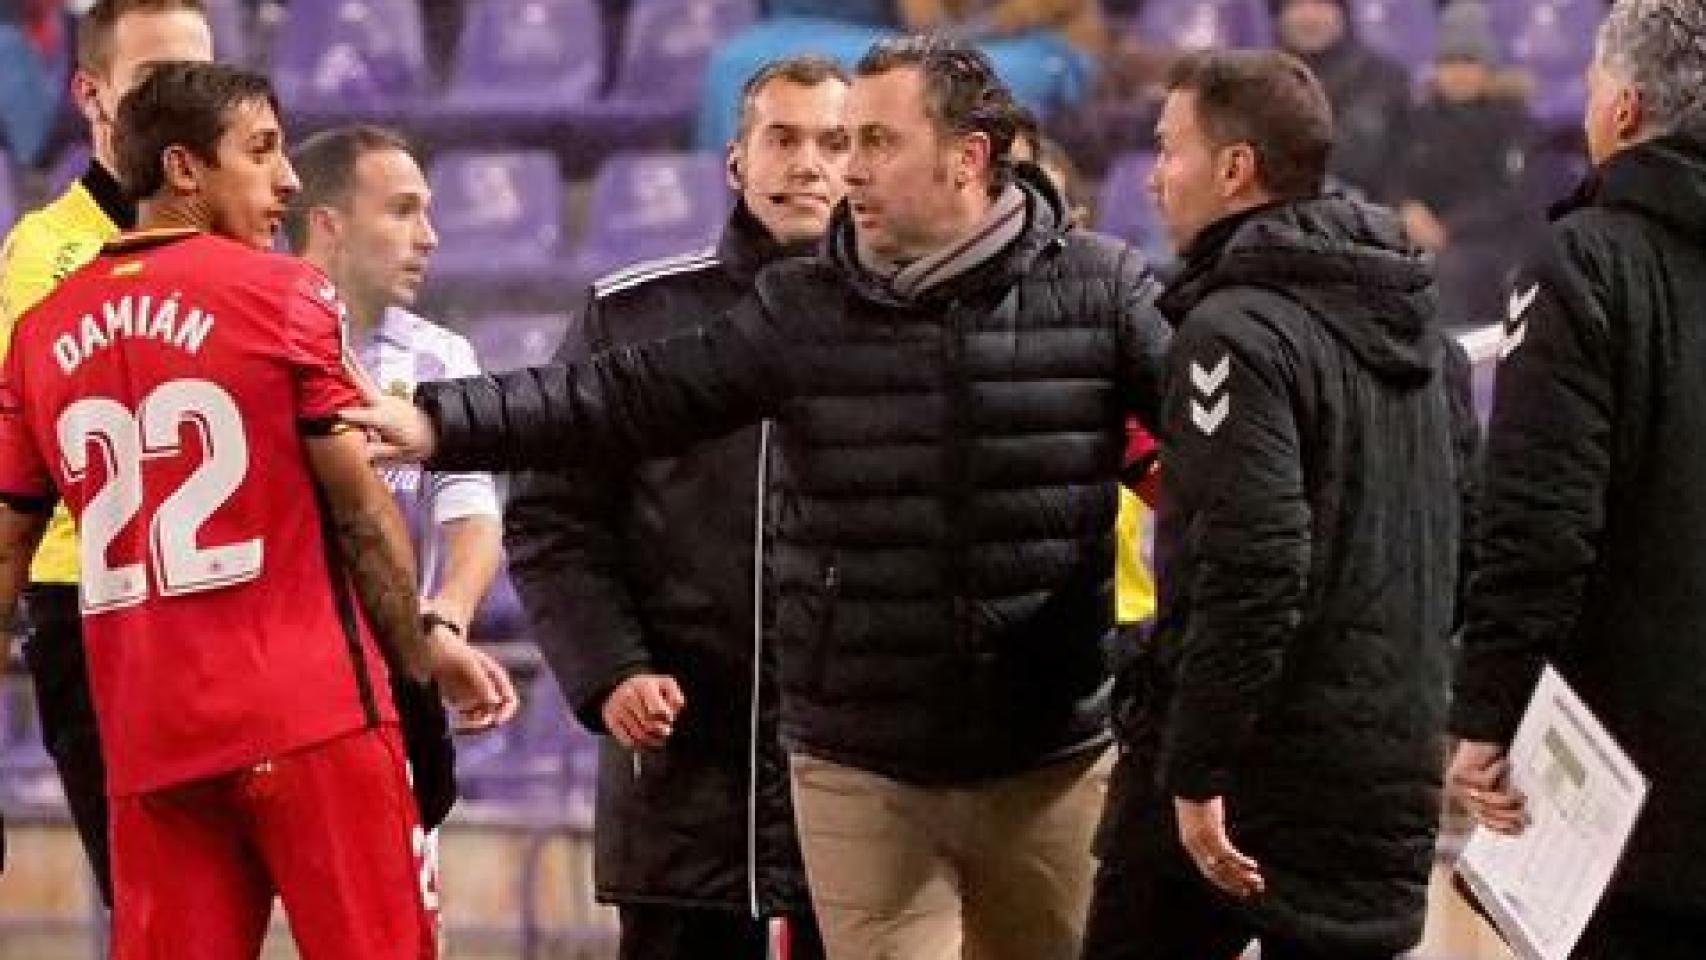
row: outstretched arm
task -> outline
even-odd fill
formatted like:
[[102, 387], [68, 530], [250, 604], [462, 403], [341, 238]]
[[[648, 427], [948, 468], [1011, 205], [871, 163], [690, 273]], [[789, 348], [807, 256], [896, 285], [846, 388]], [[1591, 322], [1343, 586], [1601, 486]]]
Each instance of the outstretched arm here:
[[502, 374], [422, 384], [413, 403], [384, 397], [373, 407], [343, 413], [346, 420], [375, 432], [375, 455], [385, 460], [426, 461], [432, 469], [551, 470], [582, 462], [622, 463], [675, 453], [692, 442], [714, 438], [762, 418], [788, 395], [791, 381], [786, 346], [754, 296], [726, 316], [698, 329], [643, 345], [606, 351], [585, 363], [545, 365]]

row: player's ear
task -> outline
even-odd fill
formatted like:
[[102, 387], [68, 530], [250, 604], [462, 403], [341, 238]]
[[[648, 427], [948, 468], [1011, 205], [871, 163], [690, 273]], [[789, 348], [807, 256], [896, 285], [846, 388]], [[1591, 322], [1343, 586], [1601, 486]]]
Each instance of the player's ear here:
[[336, 240], [341, 232], [342, 226], [341, 219], [334, 208], [324, 205], [314, 205], [308, 209], [309, 233], [310, 238], [316, 235]]
[[82, 68], [77, 68], [72, 75], [71, 86], [74, 103], [90, 125], [110, 123], [111, 119], [100, 99], [100, 84], [94, 75]]
[[198, 162], [190, 150], [182, 144], [173, 144], [162, 150], [162, 169], [165, 183], [175, 194], [193, 194], [199, 191]]
[[744, 190], [744, 180], [742, 168], [742, 160], [740, 154], [741, 148], [738, 143], [731, 142], [727, 149], [726, 156], [726, 168], [727, 182], [730, 189], [738, 193]]

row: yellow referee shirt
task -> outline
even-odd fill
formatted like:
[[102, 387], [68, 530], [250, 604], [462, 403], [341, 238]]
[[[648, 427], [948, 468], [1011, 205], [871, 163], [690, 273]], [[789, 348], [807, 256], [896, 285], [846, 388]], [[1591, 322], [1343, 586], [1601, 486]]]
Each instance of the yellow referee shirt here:
[[[93, 259], [106, 241], [135, 223], [134, 207], [126, 201], [116, 180], [95, 161], [84, 176], [51, 204], [26, 214], [12, 229], [0, 251], [0, 358], [10, 344], [13, 325], [69, 275]], [[78, 552], [75, 528], [63, 506], [55, 514], [32, 564], [30, 580], [36, 583], [75, 584], [78, 579]]]
[[1156, 609], [1156, 589], [1152, 573], [1143, 560], [1143, 530], [1150, 511], [1137, 496], [1122, 485], [1116, 529], [1117, 552], [1116, 561], [1116, 603], [1118, 624], [1125, 625], [1140, 623], [1153, 617]]

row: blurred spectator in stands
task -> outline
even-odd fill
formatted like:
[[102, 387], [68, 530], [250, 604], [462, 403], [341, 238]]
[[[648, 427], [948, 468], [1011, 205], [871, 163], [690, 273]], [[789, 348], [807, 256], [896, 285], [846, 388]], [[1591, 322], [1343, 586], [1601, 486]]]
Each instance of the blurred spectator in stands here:
[[1389, 201], [1409, 124], [1412, 101], [1410, 78], [1404, 67], [1362, 44], [1354, 35], [1347, 0], [1276, 0], [1276, 32], [1280, 46], [1304, 60], [1322, 81], [1333, 109], [1336, 141], [1329, 165], [1330, 176], [1377, 201]]
[[1087, 94], [1107, 38], [1097, 0], [894, 0], [894, 4], [871, 2], [842, 3], [825, 0], [788, 0], [769, 4], [771, 17], [735, 37], [714, 54], [707, 71], [696, 130], [696, 145], [701, 149], [719, 149], [732, 138], [740, 83], [762, 63], [793, 53], [807, 52], [826, 56], [850, 67], [874, 43], [897, 32], [936, 33], [976, 43], [993, 62], [1000, 77], [1022, 104], [1042, 115], [1078, 102]]
[[1083, 179], [1079, 168], [1061, 144], [1044, 136], [1035, 115], [1027, 111], [1022, 116], [1012, 149], [1012, 158], [1015, 163], [1033, 163], [1047, 175], [1066, 202], [1070, 217], [1074, 224], [1083, 225], [1088, 223], [1090, 213], [1085, 199]]
[[1522, 103], [1502, 93], [1496, 81], [1497, 49], [1486, 6], [1474, 0], [1464, 0], [1449, 7], [1442, 16], [1432, 90], [1414, 114], [1395, 197], [1412, 238], [1437, 256], [1436, 273], [1441, 290], [1443, 315], [1452, 323], [1488, 323], [1502, 317], [1505, 274], [1512, 265], [1512, 227], [1525, 221], [1521, 182], [1531, 122]]
[[0, 144], [14, 159], [30, 166], [40, 162], [62, 105], [70, 70], [69, 43], [64, 0], [0, 0]]
[[1020, 101], [1044, 117], [1057, 108], [1080, 102], [1087, 93], [1099, 58], [1105, 51], [1108, 37], [1097, 0], [895, 0], [904, 28], [910, 32], [938, 32], [977, 43], [991, 59], [999, 75]]

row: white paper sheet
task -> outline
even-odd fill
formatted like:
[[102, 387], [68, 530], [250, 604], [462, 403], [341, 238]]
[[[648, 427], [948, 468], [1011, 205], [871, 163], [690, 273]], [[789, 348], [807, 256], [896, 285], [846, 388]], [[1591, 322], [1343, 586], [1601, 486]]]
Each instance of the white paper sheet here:
[[1514, 839], [1476, 827], [1456, 864], [1458, 873], [1493, 918], [1510, 947], [1527, 960], [1567, 960], [1604, 893], [1635, 824], [1649, 787], [1645, 778], [1555, 670], [1547, 666], [1510, 748], [1512, 782], [1527, 799], [1528, 828]]

